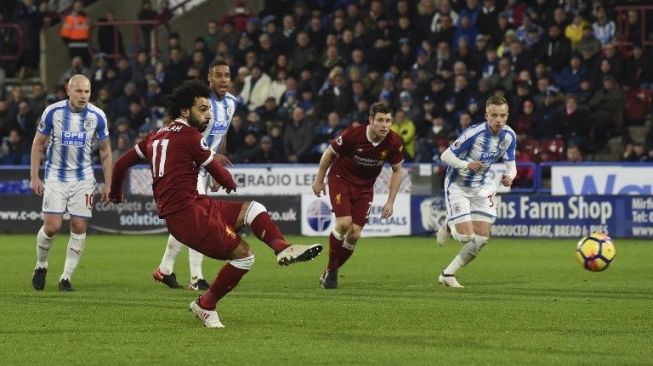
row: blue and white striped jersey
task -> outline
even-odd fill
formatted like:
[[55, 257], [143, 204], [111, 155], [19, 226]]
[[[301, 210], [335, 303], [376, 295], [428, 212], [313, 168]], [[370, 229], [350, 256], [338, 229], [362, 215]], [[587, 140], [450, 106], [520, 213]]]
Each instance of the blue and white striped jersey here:
[[50, 141], [47, 149], [45, 165], [45, 180], [68, 182], [94, 179], [92, 164], [93, 141], [96, 136], [98, 140], [103, 140], [109, 137], [106, 117], [103, 111], [90, 103], [80, 112], [76, 113], [71, 110], [68, 99], [50, 105], [44, 110], [37, 129], [38, 133], [48, 136]]
[[217, 96], [212, 92], [210, 98], [212, 119], [209, 125], [203, 133], [204, 138], [212, 151], [219, 153], [225, 143], [227, 133], [234, 113], [237, 105], [237, 98], [227, 92], [222, 100], [218, 100]]
[[484, 185], [490, 165], [501, 159], [505, 161], [510, 161], [515, 160], [516, 141], [516, 136], [513, 130], [507, 125], [502, 128], [497, 135], [494, 135], [490, 129], [487, 122], [468, 127], [450, 147], [451, 151], [460, 159], [466, 161], [479, 161], [483, 163], [483, 168], [476, 172], [465, 169], [457, 169], [451, 166], [447, 168], [447, 177], [450, 183], [455, 183], [463, 187], [467, 187], [476, 188]]

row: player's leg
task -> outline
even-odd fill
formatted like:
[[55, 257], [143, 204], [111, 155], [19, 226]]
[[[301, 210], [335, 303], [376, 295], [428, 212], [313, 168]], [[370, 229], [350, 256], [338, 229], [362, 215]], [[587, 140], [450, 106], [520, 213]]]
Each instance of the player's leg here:
[[[190, 280], [188, 286], [189, 290], [204, 290], [208, 289], [209, 284], [204, 278], [202, 268], [203, 258], [203, 254], [189, 247], [188, 255], [190, 275]], [[197, 189], [199, 194], [204, 195], [210, 190], [211, 178], [207, 171], [202, 168], [198, 176]], [[176, 257], [171, 259], [174, 266], [174, 263]]]
[[181, 288], [176, 279], [176, 275], [174, 272], [174, 265], [176, 258], [185, 246], [171, 234], [168, 237], [166, 247], [160, 265], [153, 271], [153, 277], [155, 280], [164, 284], [171, 288]]
[[68, 210], [71, 216], [70, 221], [70, 237], [67, 248], [64, 269], [59, 282], [59, 290], [64, 291], [74, 291], [70, 280], [79, 263], [84, 250], [88, 221], [92, 216], [92, 211], [94, 200], [94, 194], [96, 189], [96, 185], [95, 181], [88, 181], [73, 182], [67, 184], [69, 193]]
[[289, 244], [285, 239], [278, 226], [272, 219], [264, 205], [256, 201], [220, 201], [221, 205], [221, 210], [227, 223], [230, 224], [238, 231], [245, 225], [249, 226], [256, 237], [272, 249], [277, 256], [277, 262], [279, 265], [286, 266], [296, 262], [301, 262], [311, 260], [317, 256], [322, 250], [322, 245], [318, 244], [305, 245]]
[[205, 326], [211, 328], [222, 328], [224, 327], [219, 318], [216, 308], [219, 301], [227, 294], [236, 287], [244, 275], [250, 270], [254, 263], [255, 257], [246, 241], [240, 240], [239, 244], [229, 255], [229, 259], [225, 265], [219, 271], [215, 279], [210, 285], [208, 290], [195, 301], [190, 304], [190, 309], [196, 316], [202, 320]]
[[366, 189], [352, 192], [352, 200], [351, 204], [352, 222], [351, 227], [347, 232], [342, 243], [338, 264], [339, 268], [343, 266], [346, 261], [350, 258], [354, 251], [358, 240], [360, 238], [362, 230], [368, 219], [373, 200], [373, 189]]
[[447, 208], [448, 222], [452, 235], [455, 239], [463, 244], [463, 246], [458, 253], [447, 266], [442, 271], [437, 280], [446, 287], [460, 288], [464, 287], [456, 279], [455, 274], [459, 269], [471, 260], [469, 253], [471, 249], [474, 230], [472, 219], [470, 201], [465, 191], [461, 188], [454, 184], [449, 184], [445, 183], [448, 187], [445, 191], [445, 199]]
[[54, 237], [61, 227], [63, 219], [62, 214], [58, 214], [44, 213], [44, 223], [37, 233], [36, 242], [36, 253], [37, 259], [32, 279], [32, 284], [35, 290], [44, 290], [48, 266], [48, 259], [49, 251], [52, 246], [54, 239]]
[[45, 284], [48, 266], [48, 260], [49, 251], [53, 245], [54, 237], [60, 229], [63, 221], [63, 215], [66, 210], [67, 199], [64, 184], [60, 182], [45, 182], [44, 189], [42, 207], [42, 211], [44, 214], [44, 224], [38, 232], [36, 240], [36, 253], [37, 259], [32, 279], [32, 285], [37, 290], [43, 290]]

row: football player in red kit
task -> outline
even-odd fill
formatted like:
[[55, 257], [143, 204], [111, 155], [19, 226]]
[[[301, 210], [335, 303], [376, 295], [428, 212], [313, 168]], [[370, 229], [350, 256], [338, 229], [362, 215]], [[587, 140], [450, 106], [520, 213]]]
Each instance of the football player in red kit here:
[[234, 288], [254, 264], [254, 256], [248, 244], [242, 240], [238, 232], [245, 225], [249, 225], [256, 236], [273, 249], [277, 255], [277, 264], [284, 265], [312, 259], [322, 250], [321, 245], [288, 245], [278, 227], [272, 220], [263, 205], [254, 201], [246, 202], [214, 200], [204, 195], [199, 195], [197, 189], [197, 178], [200, 166], [206, 169], [219, 184], [229, 193], [237, 188], [229, 172], [220, 165], [201, 134], [211, 119], [208, 86], [198, 81], [190, 81], [175, 89], [168, 101], [168, 114], [175, 120], [167, 126], [151, 132], [139, 143], [120, 157], [115, 164], [112, 185], [111, 202], [118, 203], [122, 201], [122, 184], [128, 168], [145, 160], [150, 163], [153, 180], [153, 189], [159, 217], [165, 219], [169, 232], [181, 242], [211, 258], [228, 261], [205, 293], [190, 304], [190, 310], [209, 328], [224, 328], [215, 309], [218, 301]]
[[324, 179], [328, 168], [330, 167], [328, 175], [329, 198], [336, 217], [335, 229], [329, 235], [329, 260], [327, 268], [320, 278], [321, 287], [327, 289], [337, 289], [338, 270], [351, 256], [365, 224], [373, 201], [373, 186], [385, 162], [390, 162], [392, 169], [388, 199], [383, 209], [382, 218], [389, 218], [393, 212], [393, 204], [402, 178], [403, 147], [400, 137], [390, 129], [392, 122], [392, 112], [384, 103], [377, 103], [371, 106], [369, 116], [369, 124], [347, 128], [322, 155], [316, 178], [312, 186], [314, 192], [319, 198], [323, 191], [326, 195]]

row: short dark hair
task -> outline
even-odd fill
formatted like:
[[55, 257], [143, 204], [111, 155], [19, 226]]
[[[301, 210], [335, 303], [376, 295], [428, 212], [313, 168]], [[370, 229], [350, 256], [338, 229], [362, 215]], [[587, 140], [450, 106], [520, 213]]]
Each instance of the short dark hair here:
[[486, 102], [486, 107], [490, 106], [491, 105], [495, 105], [499, 106], [504, 105], [508, 105], [508, 104], [505, 98], [494, 95], [488, 98]]
[[370, 108], [370, 114], [369, 112], [370, 117], [374, 117], [375, 115], [379, 113], [386, 114], [392, 114], [393, 112], [391, 108], [384, 103], [380, 102], [378, 102], [373, 104]]
[[185, 81], [181, 86], [178, 87], [168, 96], [166, 109], [169, 116], [173, 119], [179, 118], [182, 109], [190, 109], [194, 104], [196, 98], [210, 98], [210, 91], [207, 85], [200, 81], [196, 80]]
[[214, 60], [210, 63], [208, 69], [210, 74], [214, 67], [219, 66], [225, 66], [230, 67], [228, 63], [221, 59], [217, 59], [215, 60]]

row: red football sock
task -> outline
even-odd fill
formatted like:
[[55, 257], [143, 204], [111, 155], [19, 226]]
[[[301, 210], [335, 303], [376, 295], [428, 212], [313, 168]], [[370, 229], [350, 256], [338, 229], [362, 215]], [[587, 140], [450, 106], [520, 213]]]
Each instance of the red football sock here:
[[[338, 264], [338, 268], [342, 266], [349, 259], [353, 253], [354, 249], [349, 249], [347, 248], [343, 245], [340, 250], [339, 254]], [[343, 243], [344, 245], [344, 240]]]
[[250, 226], [256, 237], [265, 243], [274, 250], [275, 254], [278, 253], [289, 246], [289, 245], [284, 238], [279, 228], [272, 220], [270, 216], [267, 212], [262, 212], [255, 217]]
[[199, 299], [199, 305], [203, 308], [209, 310], [215, 309], [217, 302], [233, 289], [237, 286], [242, 277], [249, 271], [247, 270], [237, 268], [228, 263], [221, 268], [216, 278], [211, 284], [209, 288]]
[[338, 240], [334, 235], [332, 231], [329, 237], [329, 259], [327, 269], [331, 270], [335, 270], [339, 268], [339, 262], [340, 254], [343, 249], [342, 246], [343, 240]]

